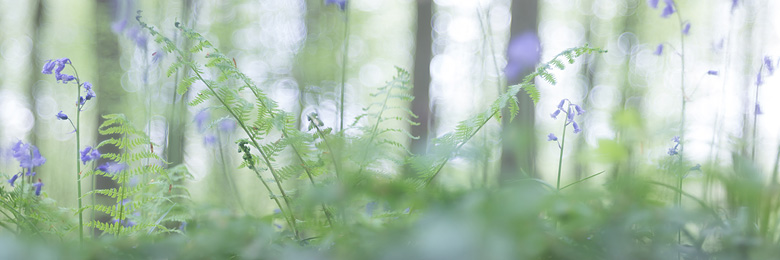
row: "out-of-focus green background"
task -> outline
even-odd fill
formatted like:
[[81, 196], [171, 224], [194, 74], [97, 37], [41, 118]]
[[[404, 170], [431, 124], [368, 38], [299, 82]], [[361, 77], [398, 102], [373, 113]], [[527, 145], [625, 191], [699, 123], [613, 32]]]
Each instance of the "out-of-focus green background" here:
[[[468, 145], [468, 152], [449, 163], [440, 182], [454, 189], [486, 185], [500, 185], [507, 175], [532, 175], [553, 182], [559, 155], [557, 145], [546, 141], [547, 133], [560, 133], [561, 122], [548, 116], [564, 97], [588, 110], [582, 121], [583, 133], [568, 136], [564, 179], [570, 181], [601, 171], [614, 162], [640, 162], [633, 167], [652, 167], [663, 160], [674, 136], [680, 133], [680, 22], [676, 14], [666, 19], [641, 0], [418, 0], [350, 0], [349, 39], [346, 79], [347, 119], [359, 114], [370, 93], [394, 75], [396, 65], [414, 73], [416, 90], [429, 95], [417, 97], [430, 116], [423, 118], [423, 140], [451, 131], [457, 122], [485, 109], [508, 82], [504, 76], [509, 39], [528, 31], [539, 35], [542, 62], [564, 49], [586, 43], [609, 50], [608, 54], [592, 56], [559, 73], [556, 87], [537, 79], [543, 99], [534, 107], [526, 97], [522, 100], [524, 111], [512, 126], [492, 122]], [[149, 36], [135, 22], [136, 10], [142, 10], [143, 19], [174, 39], [177, 34], [173, 24], [179, 21], [205, 35], [286, 110], [304, 115], [317, 111], [327, 126], [337, 126], [338, 88], [342, 77], [345, 12], [320, 0], [199, 1], [128, 1], [2, 0], [0, 6], [0, 146], [5, 152], [17, 139], [37, 145], [47, 160], [37, 175], [46, 181], [45, 192], [65, 207], [75, 207], [75, 138], [69, 123], [55, 119], [58, 111], [74, 114], [75, 86], [59, 84], [39, 70], [48, 59], [70, 57], [82, 80], [93, 83], [98, 98], [89, 102], [82, 114], [82, 146], [96, 144], [100, 114], [125, 113], [160, 146], [153, 148], [173, 163], [185, 163], [196, 179], [190, 185], [194, 200], [221, 206], [228, 198], [227, 185], [236, 185], [246, 204], [269, 206], [247, 208], [256, 213], [268, 213], [272, 208], [249, 171], [235, 169], [240, 160], [232, 142], [239, 133], [197, 128], [193, 118], [200, 108], [183, 106], [173, 93], [174, 79], [165, 76], [167, 58], [151, 38], [139, 44], [138, 37]], [[755, 104], [760, 104], [763, 114], [758, 117], [756, 159], [761, 167], [772, 168], [780, 134], [778, 77], [766, 76], [756, 101], [755, 80], [764, 56], [780, 57], [780, 15], [780, 2], [771, 0], [739, 1], [678, 1], [681, 20], [692, 25], [685, 37], [685, 81], [688, 103], [685, 136], [688, 160], [704, 163], [710, 159], [723, 166], [731, 165], [729, 151], [755, 149], [742, 141], [750, 132]], [[17, 163], [3, 153], [0, 159], [0, 172], [9, 177], [18, 171]], [[215, 134], [221, 142], [206, 144], [203, 137]], [[217, 174], [234, 175], [235, 184], [226, 183]], [[665, 43], [664, 55], [652, 55], [659, 43]], [[633, 145], [625, 148], [615, 143], [619, 141]], [[719, 71], [717, 76], [706, 75], [709, 70]], [[424, 146], [412, 149], [424, 153]]]

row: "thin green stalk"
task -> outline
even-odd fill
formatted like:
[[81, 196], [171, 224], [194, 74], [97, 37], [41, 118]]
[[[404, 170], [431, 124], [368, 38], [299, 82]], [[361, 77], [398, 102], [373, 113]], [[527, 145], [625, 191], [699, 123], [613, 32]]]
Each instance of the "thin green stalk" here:
[[348, 66], [349, 33], [349, 1], [345, 2], [345, 7], [344, 40], [344, 48], [342, 52], [342, 67], [341, 83], [340, 94], [340, 109], [339, 131], [342, 136], [344, 132], [344, 107], [346, 75]]
[[364, 168], [366, 159], [368, 155], [368, 151], [371, 146], [372, 142], [377, 135], [378, 127], [381, 121], [382, 116], [386, 108], [393, 89], [391, 84], [391, 86], [387, 88], [387, 94], [382, 106], [381, 110], [377, 116], [377, 119], [372, 129], [372, 132], [368, 141], [366, 147], [363, 157], [361, 161], [359, 170], [357, 175], [360, 176]]
[[220, 164], [223, 172], [228, 182], [231, 187], [233, 192], [231, 192], [242, 211], [245, 215], [247, 212], [239, 195], [237, 187], [231, 176], [228, 171], [227, 166], [227, 162], [224, 153], [224, 149], [222, 143], [221, 138], [218, 138], [219, 151], [220, 157], [222, 163]]
[[778, 146], [778, 149], [774, 164], [772, 174], [772, 181], [771, 183], [772, 185], [776, 185], [778, 180], [778, 168], [780, 165], [780, 146]]
[[340, 173], [339, 175], [340, 168], [338, 164], [338, 161], [335, 156], [334, 151], [330, 145], [327, 139], [323, 133], [323, 132], [316, 123], [312, 123], [317, 131], [319, 133], [323, 140], [334, 164], [335, 172], [337, 178], [340, 178]]
[[[756, 90], [754, 102], [755, 102], [754, 116], [752, 134], [752, 144], [751, 161], [755, 162], [755, 157], [757, 142], [756, 144], [757, 136], [757, 124], [758, 114], [756, 109], [758, 108], [758, 101], [759, 96], [760, 84], [759, 85], [757, 81], [756, 88]], [[763, 63], [762, 65], [759, 69], [759, 75], [763, 69]]]
[[[561, 139], [561, 144], [560, 148], [559, 159], [557, 175], [557, 181], [556, 188], [557, 190], [561, 190], [560, 185], [561, 174], [562, 168], [562, 161], [565, 144], [566, 129], [568, 125], [568, 121], [564, 119], [563, 133]], [[567, 115], [572, 112], [570, 108], [568, 108], [567, 111]]]
[[[683, 31], [684, 24], [681, 17], [681, 12], [676, 3], [672, 2], [673, 6], [676, 11], [677, 16], [680, 28], [680, 53], [681, 59], [680, 84], [682, 100], [680, 131], [680, 143], [679, 141], [680, 149], [679, 154], [680, 156], [678, 168], [679, 173], [678, 176], [678, 185], [679, 191], [676, 203], [678, 207], [681, 207], [683, 189], [684, 165], [684, 152], [685, 136], [686, 106], [687, 104], [685, 86], [685, 34]], [[681, 244], [681, 228], [678, 232], [678, 244]]]
[[[262, 177], [255, 166], [250, 167], [267, 190], [271, 198], [275, 203], [280, 210], [281, 214], [284, 216], [285, 220], [292, 229], [295, 234], [298, 238], [298, 233], [295, 225], [294, 216], [292, 216], [291, 211], [289, 217], [284, 211], [280, 201], [278, 200], [278, 196], [275, 195], [272, 190], [267, 183]], [[288, 208], [290, 211], [292, 210]]]
[[79, 240], [80, 244], [83, 243], [83, 227], [82, 194], [81, 175], [80, 152], [80, 118], [81, 110], [82, 106], [80, 102], [80, 92], [82, 84], [79, 77], [76, 69], [72, 62], [69, 64], [74, 71], [77, 86], [76, 107], [77, 105], [76, 118], [75, 132], [76, 138], [76, 160], [77, 172], [76, 176], [77, 182], [77, 195], [78, 203], [79, 225]]
[[589, 179], [597, 176], [602, 174], [603, 173], [607, 171], [602, 171], [595, 174], [589, 176], [567, 185], [559, 189], [561, 190], [565, 189], [569, 187], [585, 181]]

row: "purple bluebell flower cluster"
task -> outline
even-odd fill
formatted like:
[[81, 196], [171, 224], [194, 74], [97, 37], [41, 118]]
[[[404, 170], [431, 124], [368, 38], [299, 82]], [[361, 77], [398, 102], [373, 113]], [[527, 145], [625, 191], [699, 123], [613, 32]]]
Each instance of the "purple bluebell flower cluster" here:
[[92, 146], [88, 146], [80, 152], [81, 156], [81, 160], [83, 164], [85, 164], [90, 161], [94, 160], [98, 160], [101, 156], [101, 154], [98, 150], [97, 148], [93, 148]]
[[344, 11], [346, 10], [346, 4], [347, 0], [325, 0], [325, 6], [333, 4], [338, 5], [341, 10]]
[[113, 32], [117, 34], [122, 34], [133, 41], [138, 48], [145, 50], [147, 47], [148, 38], [144, 31], [137, 26], [133, 26], [128, 28], [127, 23], [128, 19], [125, 18], [114, 22], [111, 26]]
[[671, 141], [675, 143], [674, 147], [670, 148], [667, 153], [668, 154], [671, 156], [676, 155], [679, 153], [678, 150], [680, 143], [680, 137], [678, 136], [674, 136]]
[[41, 73], [46, 74], [50, 74], [55, 73], [55, 79], [59, 82], [61, 81], [64, 85], [71, 81], [76, 79], [74, 76], [62, 73], [66, 65], [71, 63], [70, 59], [66, 58], [61, 58], [56, 60], [48, 60], [46, 64], [45, 63], [41, 72]]
[[[24, 170], [26, 170], [26, 176], [33, 176], [37, 174], [32, 170], [36, 167], [42, 166], [47, 160], [40, 153], [37, 147], [30, 144], [26, 144], [19, 140], [16, 144], [14, 144], [11, 150], [12, 157], [13, 157], [20, 162], [20, 167], [23, 168], [23, 173], [19, 173], [12, 176], [7, 182], [13, 187], [15, 182], [18, 178], [23, 176]], [[39, 178], [37, 183], [32, 184], [35, 189], [35, 195], [39, 197], [43, 183]]]
[[43, 165], [47, 161], [40, 153], [37, 147], [30, 144], [26, 144], [19, 140], [12, 148], [12, 156], [20, 163], [20, 167], [27, 170], [27, 176], [34, 176], [33, 168]]
[[[557, 119], [557, 116], [561, 113], [565, 113], [567, 118], [566, 121], [566, 125], [570, 124], [573, 126], [575, 135], [583, 130], [579, 126], [574, 120], [575, 112], [577, 116], [578, 115], [582, 115], [586, 112], [579, 105], [573, 104], [569, 99], [564, 99], [560, 101], [557, 107], [557, 110], [551, 114], [552, 119]], [[568, 102], [568, 106], [564, 105]]]

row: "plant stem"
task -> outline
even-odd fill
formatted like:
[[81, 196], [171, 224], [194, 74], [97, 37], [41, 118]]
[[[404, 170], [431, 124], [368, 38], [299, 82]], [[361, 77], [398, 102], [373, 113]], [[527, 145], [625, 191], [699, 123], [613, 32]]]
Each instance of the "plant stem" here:
[[[676, 203], [678, 207], [681, 207], [683, 188], [683, 178], [685, 173], [684, 168], [684, 152], [685, 136], [686, 106], [687, 104], [685, 86], [685, 34], [683, 31], [684, 24], [681, 17], [680, 9], [676, 3], [672, 2], [673, 6], [676, 11], [677, 16], [680, 28], [680, 51], [681, 59], [680, 84], [682, 100], [680, 130], [680, 140], [679, 144], [680, 146], [678, 172], [679, 170], [678, 179], [678, 187], [679, 191]], [[681, 244], [681, 230], [678, 230], [678, 244]], [[679, 259], [679, 252], [678, 257]]]
[[222, 171], [225, 177], [232, 189], [232, 194], [237, 203], [244, 214], [248, 213], [247, 212], [244, 206], [240, 196], [238, 193], [238, 189], [229, 172], [227, 168], [228, 163], [224, 154], [224, 148], [222, 144], [221, 136], [218, 137], [219, 152], [221, 161]]
[[[564, 119], [563, 133], [561, 139], [561, 144], [559, 156], [559, 161], [558, 165], [557, 178], [556, 190], [561, 190], [560, 185], [561, 174], [562, 168], [562, 161], [565, 144], [566, 129], [568, 125], [568, 119], [566, 119], [565, 121]], [[567, 115], [572, 112], [570, 108], [568, 108], [567, 113]]]
[[76, 139], [76, 160], [77, 172], [76, 176], [77, 182], [77, 195], [78, 203], [79, 225], [79, 241], [81, 245], [83, 242], [83, 217], [82, 194], [81, 175], [80, 152], [80, 114], [82, 106], [80, 100], [80, 92], [82, 84], [79, 77], [75, 67], [72, 62], [69, 64], [74, 71], [77, 88], [76, 105], [77, 107], [75, 131]]
[[345, 4], [345, 12], [344, 35], [344, 48], [342, 52], [342, 71], [341, 78], [340, 101], [339, 131], [342, 136], [344, 132], [344, 106], [346, 77], [348, 61], [349, 37], [349, 0]]

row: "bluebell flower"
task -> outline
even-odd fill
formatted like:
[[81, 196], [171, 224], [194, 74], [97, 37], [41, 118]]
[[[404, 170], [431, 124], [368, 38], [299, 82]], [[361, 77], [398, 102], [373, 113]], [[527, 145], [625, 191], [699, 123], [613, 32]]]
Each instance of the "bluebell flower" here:
[[557, 110], [551, 114], [551, 116], [553, 119], [557, 119], [557, 116], [560, 114], [561, 110], [559, 110], [561, 109]]
[[222, 120], [221, 120], [218, 125], [218, 129], [223, 132], [231, 132], [235, 129], [236, 125], [236, 123], [234, 120], [227, 118]]
[[46, 157], [45, 159], [40, 153], [37, 147], [31, 145], [32, 153], [32, 155], [26, 160], [20, 162], [20, 167], [29, 169], [43, 165], [46, 161]]
[[137, 46], [142, 49], [146, 49], [147, 43], [148, 38], [147, 37], [144, 33], [143, 31], [136, 27], [132, 27], [126, 31], [126, 36], [134, 41]]
[[709, 75], [713, 75], [715, 76], [719, 75], [719, 72], [715, 70], [710, 70], [706, 73]]
[[[587, 112], [578, 105], [573, 103], [567, 99], [563, 99], [558, 105], [556, 111], [551, 114], [551, 118], [557, 119], [557, 116], [562, 112], [566, 114], [566, 121], [565, 125], [573, 124], [575, 134], [582, 131], [578, 124], [574, 120], [575, 115], [581, 115]], [[566, 101], [569, 101], [569, 105], [565, 107]], [[574, 109], [574, 111], [571, 110]]]
[[55, 72], [55, 74], [60, 74], [64, 69], [66, 64], [71, 64], [71, 62], [69, 58], [60, 58], [62, 59], [57, 59], [55, 62], [57, 66]]
[[677, 150], [680, 144], [680, 138], [679, 136], [675, 136], [670, 140], [675, 143], [675, 146], [671, 148], [669, 148], [668, 152], [666, 153], [670, 155], [670, 156], [678, 154], [678, 152]]
[[671, 0], [665, 0], [666, 6], [663, 10], [661, 16], [663, 18], [667, 18], [671, 15], [675, 13], [674, 4], [675, 3]]
[[209, 134], [209, 135], [204, 136], [204, 144], [207, 145], [213, 145], [215, 144], [217, 140], [215, 135], [213, 135]]
[[577, 114], [577, 115], [581, 115], [585, 113], [585, 110], [580, 107], [580, 106], [575, 104], [574, 107]]
[[127, 24], [127, 19], [122, 19], [112, 23], [111, 27], [113, 32], [119, 34], [117, 33], [121, 33], [125, 28]]
[[663, 51], [663, 44], [659, 44], [656, 49], [654, 53], [653, 51], [653, 54], [658, 56], [662, 55]]
[[10, 182], [11, 187], [14, 187], [14, 182], [18, 179], [19, 175], [20, 174], [17, 174], [13, 175], [11, 179], [8, 180], [9, 184]]
[[760, 86], [764, 84], [762, 73], [762, 72], [760, 69], [756, 77], [756, 83], [754, 83], [758, 86]]
[[210, 113], [206, 110], [204, 109], [199, 112], [194, 116], [194, 120], [196, 124], [199, 131], [203, 131], [204, 124], [206, 123], [210, 116]]
[[122, 163], [111, 162], [107, 162], [97, 167], [96, 169], [105, 173], [113, 174], [118, 173], [124, 170], [128, 167], [126, 164]]
[[511, 81], [518, 79], [525, 70], [533, 67], [540, 61], [541, 55], [541, 46], [540, 41], [537, 35], [534, 31], [526, 31], [510, 40], [507, 51], [507, 63], [504, 69], [505, 74], [508, 80]]
[[659, 1], [660, 0], [648, 0], [648, 4], [651, 8], [656, 9], [658, 7]]
[[755, 115], [760, 115], [764, 113], [762, 111], [759, 104], [757, 104], [755, 105], [755, 109], [754, 111]]
[[56, 62], [57, 61], [49, 60], [48, 60], [46, 64], [45, 63], [41, 72], [43, 74], [50, 74], [54, 73], [51, 71], [55, 68]]
[[90, 161], [99, 159], [101, 157], [101, 153], [96, 149], [90, 146], [88, 146], [80, 152], [81, 156], [82, 163], [85, 164]]
[[56, 116], [59, 120], [67, 120], [68, 118], [68, 116], [64, 113], [62, 112], [64, 111], [59, 111]]
[[731, 10], [732, 14], [737, 7], [739, 3], [739, 0], [732, 0], [732, 5]]
[[179, 227], [178, 228], [179, 230], [183, 232], [185, 231], [188, 224], [186, 221], [182, 221]]
[[567, 121], [569, 122], [573, 122], [575, 113], [572, 113], [571, 109], [569, 108], [567, 112]]
[[40, 179], [36, 183], [32, 184], [35, 188], [35, 194], [36, 196], [40, 196], [41, 190], [43, 185], [44, 185]]
[[84, 81], [83, 86], [86, 92], [85, 100], [90, 100], [95, 97], [97, 96], [92, 88], [93, 87], [91, 83], [87, 82], [85, 82]]
[[684, 25], [682, 30], [683, 34], [688, 35], [690, 30], [691, 26], [690, 22], [686, 22], [685, 25]]
[[775, 70], [774, 65], [770, 57], [769, 56], [765, 56], [764, 59], [765, 66], [767, 70], [768, 71], [770, 76], [773, 75], [774, 71]]
[[689, 169], [689, 171], [701, 171], [701, 164], [698, 164], [694, 166]]
[[565, 103], [568, 100], [566, 99], [562, 99], [559, 103], [557, 107], [559, 110], [563, 110], [563, 107]]
[[32, 175], [32, 168], [40, 166], [44, 164], [46, 160], [40, 153], [37, 147], [33, 145], [23, 143], [19, 140], [12, 148], [12, 156], [20, 163], [20, 167], [28, 169], [28, 175]]
[[339, 7], [342, 11], [346, 10], [346, 0], [325, 0], [325, 5], [335, 4], [339, 6]]
[[96, 160], [100, 158], [102, 155], [97, 148], [93, 148], [90, 154], [92, 160]]
[[556, 141], [558, 140], [557, 135], [556, 137], [553, 133], [549, 133], [551, 134], [548, 134], [548, 140], [546, 141]]
[[57, 82], [62, 81], [63, 84], [66, 84], [71, 81], [75, 80], [75, 77], [71, 75], [65, 74], [57, 74], [56, 77]]

